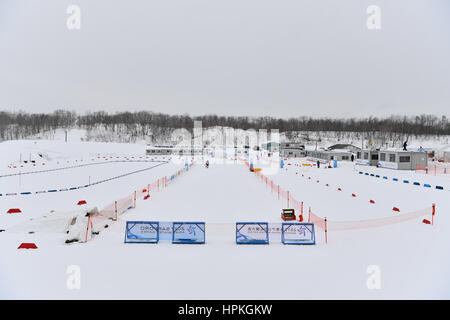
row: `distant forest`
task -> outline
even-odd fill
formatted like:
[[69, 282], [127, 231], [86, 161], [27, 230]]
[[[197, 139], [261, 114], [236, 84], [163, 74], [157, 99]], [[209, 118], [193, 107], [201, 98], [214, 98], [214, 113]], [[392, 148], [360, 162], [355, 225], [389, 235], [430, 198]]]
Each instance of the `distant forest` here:
[[176, 115], [171, 115], [146, 111], [109, 113], [102, 111], [83, 114], [78, 114], [73, 111], [58, 110], [52, 113], [28, 113], [20, 111], [14, 112], [0, 111], [0, 140], [9, 140], [20, 139], [47, 131], [62, 128], [83, 128], [88, 130], [100, 127], [115, 132], [119, 127], [121, 131], [136, 137], [143, 136], [150, 133], [154, 134], [171, 129], [185, 128], [192, 131], [194, 120], [201, 120], [204, 128], [220, 126], [246, 130], [251, 129], [277, 129], [281, 132], [309, 131], [357, 132], [367, 133], [380, 132], [408, 135], [450, 135], [450, 124], [446, 116], [437, 117], [433, 115], [401, 116], [392, 116], [381, 118], [374, 117], [356, 118], [323, 118], [300, 117], [285, 119], [270, 117], [249, 117], [206, 115], [202, 116]]

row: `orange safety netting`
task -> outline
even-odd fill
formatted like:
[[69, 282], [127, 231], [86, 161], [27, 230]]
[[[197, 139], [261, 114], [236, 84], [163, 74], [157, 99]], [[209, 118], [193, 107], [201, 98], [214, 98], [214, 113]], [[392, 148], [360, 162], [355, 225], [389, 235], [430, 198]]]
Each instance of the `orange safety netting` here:
[[314, 223], [314, 225], [324, 230], [326, 230], [326, 219], [322, 218], [320, 218], [322, 217], [315, 215], [310, 209], [308, 217], [308, 222], [310, 222]]
[[98, 214], [99, 215], [93, 216], [97, 218], [103, 217], [108, 219], [112, 219], [115, 218], [115, 204], [114, 202], [101, 209]]
[[116, 201], [117, 207], [117, 214], [119, 215], [131, 208], [135, 206], [135, 199], [134, 194], [132, 194], [128, 196]]
[[[328, 230], [338, 231], [345, 230], [351, 230], [371, 228], [395, 224], [414, 219], [428, 215], [431, 215], [432, 221], [434, 221], [435, 209], [434, 204], [432, 207], [404, 214], [395, 214], [394, 216], [382, 218], [356, 221], [330, 221], [317, 215], [310, 209], [308, 215], [308, 222], [312, 222], [316, 226], [325, 231], [325, 235]], [[283, 189], [278, 185], [277, 185], [270, 179], [265, 176], [260, 172], [255, 172], [255, 175], [265, 183], [271, 186], [272, 190], [278, 193], [278, 196], [288, 201], [288, 206], [295, 208], [299, 208], [299, 212], [303, 213], [303, 203], [295, 199], [290, 193], [290, 192]], [[243, 162], [249, 167], [249, 163], [240, 159]]]
[[121, 199], [115, 201], [109, 204], [103, 208], [95, 215], [91, 216], [90, 221], [97, 228], [102, 225], [106, 225], [106, 221], [110, 219], [113, 220], [117, 220], [118, 216], [122, 214], [127, 211], [127, 210], [136, 206], [136, 200], [146, 196], [150, 194], [150, 192], [157, 191], [167, 186], [169, 181], [173, 181], [183, 173], [188, 171], [193, 164], [192, 162], [189, 166], [185, 167], [181, 170], [179, 170], [172, 175], [168, 177], [163, 177], [158, 179], [152, 183], [144, 187]]
[[438, 175], [449, 175], [450, 177], [450, 166], [447, 166], [443, 164], [431, 164], [427, 166], [421, 165], [416, 165], [416, 173], [423, 173], [437, 176]]
[[[263, 174], [259, 171], [256, 171], [255, 174], [259, 180], [260, 178], [262, 182], [266, 184], [266, 187], [270, 187], [272, 192], [278, 193], [278, 197], [280, 200], [280, 196], [283, 199], [287, 200], [287, 206], [293, 208], [297, 208], [298, 212], [303, 215], [303, 202], [301, 202], [297, 200], [291, 195], [289, 191], [285, 190], [278, 185], [274, 183], [275, 182]], [[238, 159], [243, 162], [248, 166], [246, 167], [250, 167], [247, 161], [245, 161], [241, 159]]]
[[364, 229], [369, 228], [385, 226], [394, 224], [410, 220], [428, 215], [434, 216], [435, 212], [434, 207], [424, 209], [404, 214], [398, 214], [391, 217], [380, 218], [374, 219], [360, 220], [350, 221], [331, 221], [321, 217], [317, 215], [310, 211], [308, 220], [312, 222], [322, 229], [327, 230], [339, 231], [346, 230]]

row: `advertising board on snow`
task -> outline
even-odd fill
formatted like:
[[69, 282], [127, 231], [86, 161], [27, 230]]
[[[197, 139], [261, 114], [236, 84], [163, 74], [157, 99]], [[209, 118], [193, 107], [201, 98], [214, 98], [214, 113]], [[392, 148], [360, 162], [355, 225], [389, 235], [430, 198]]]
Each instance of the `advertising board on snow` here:
[[398, 169], [398, 163], [392, 162], [380, 161], [378, 162], [379, 166], [379, 167], [393, 169]]

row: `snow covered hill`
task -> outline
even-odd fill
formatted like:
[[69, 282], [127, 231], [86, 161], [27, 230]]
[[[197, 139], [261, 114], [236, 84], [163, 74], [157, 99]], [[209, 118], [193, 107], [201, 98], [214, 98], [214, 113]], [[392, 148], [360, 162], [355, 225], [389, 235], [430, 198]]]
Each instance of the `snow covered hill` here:
[[[403, 142], [407, 139], [409, 147], [416, 150], [420, 147], [435, 151], [442, 157], [442, 152], [450, 150], [450, 136], [442, 136], [424, 135], [420, 136], [395, 134], [387, 132], [375, 132], [370, 134], [357, 132], [313, 131], [294, 132], [284, 132], [280, 133], [280, 138], [281, 142], [290, 141], [297, 141], [303, 143], [308, 149], [325, 148], [335, 144], [351, 144], [358, 147], [369, 148], [369, 142], [373, 142], [373, 146], [377, 148], [383, 148], [402, 147]], [[101, 126], [88, 129], [77, 128], [67, 129], [59, 129], [51, 131], [47, 131], [27, 138], [27, 140], [44, 140], [65, 141], [66, 137], [69, 142], [106, 142], [129, 143], [141, 145], [150, 144], [169, 144], [173, 143], [172, 134], [174, 130], [169, 128], [155, 132], [150, 132], [148, 136], [135, 136], [131, 135], [127, 128], [122, 128], [115, 131], [109, 130]], [[216, 131], [226, 129], [222, 127], [214, 127], [210, 128], [202, 128], [204, 137], [213, 136]]]

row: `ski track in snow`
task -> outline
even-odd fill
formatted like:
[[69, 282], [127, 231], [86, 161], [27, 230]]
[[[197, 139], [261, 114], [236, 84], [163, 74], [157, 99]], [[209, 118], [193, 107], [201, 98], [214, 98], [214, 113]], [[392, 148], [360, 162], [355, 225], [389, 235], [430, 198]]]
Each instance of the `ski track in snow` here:
[[[88, 243], [64, 245], [64, 234], [0, 232], [0, 248], [2, 255], [0, 266], [0, 298], [42, 298], [95, 299], [110, 298], [187, 299], [391, 299], [395, 298], [414, 299], [450, 298], [450, 278], [447, 273], [450, 268], [450, 217], [445, 213], [450, 211], [448, 192], [378, 179], [358, 174], [360, 167], [343, 163], [338, 169], [329, 169], [295, 166], [299, 163], [290, 159], [284, 168], [270, 178], [287, 190], [298, 200], [304, 201], [305, 212], [309, 206], [319, 215], [335, 221], [362, 220], [393, 216], [392, 207], [397, 206], [405, 213], [428, 207], [435, 202], [437, 207], [436, 226], [425, 225], [419, 219], [384, 227], [360, 230], [329, 232], [327, 245], [322, 230], [316, 228], [317, 246], [284, 246], [278, 242], [260, 246], [239, 246], [235, 244], [235, 222], [240, 221], [257, 221], [280, 222], [280, 210], [288, 205], [283, 201], [242, 164], [221, 165], [212, 163], [208, 170], [199, 163], [160, 192], [153, 192], [148, 200], [138, 200], [136, 209], [128, 210], [115, 222]], [[89, 205], [101, 207], [179, 169], [183, 164], [169, 163], [152, 170], [72, 193], [49, 194], [12, 199], [0, 198], [0, 229], [18, 225], [51, 210], [69, 211], [77, 209], [76, 202], [85, 198]], [[157, 244], [124, 244], [124, 232], [126, 220], [179, 221], [206, 221], [206, 245], [173, 245], [165, 240]], [[448, 185], [446, 178], [420, 175], [413, 172], [399, 172], [385, 169], [363, 168], [381, 174], [397, 175], [424, 183], [431, 180], [436, 183]], [[66, 289], [68, 265], [78, 265], [81, 269], [81, 290]], [[381, 290], [369, 290], [366, 284], [369, 276], [366, 269], [371, 265], [379, 265], [381, 273]], [[38, 250], [16, 250], [21, 242], [36, 242]], [[24, 213], [19, 216], [5, 215], [5, 209], [20, 206]], [[56, 175], [51, 181], [29, 181], [30, 185], [40, 183], [47, 185], [63, 177]], [[119, 169], [111, 165], [104, 173], [110, 175]]]

